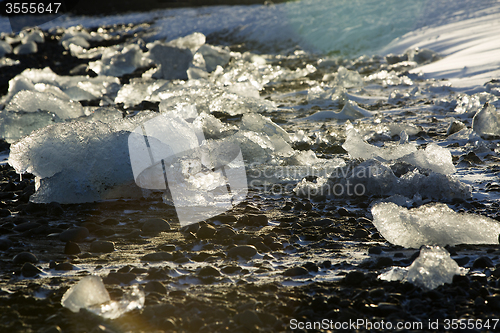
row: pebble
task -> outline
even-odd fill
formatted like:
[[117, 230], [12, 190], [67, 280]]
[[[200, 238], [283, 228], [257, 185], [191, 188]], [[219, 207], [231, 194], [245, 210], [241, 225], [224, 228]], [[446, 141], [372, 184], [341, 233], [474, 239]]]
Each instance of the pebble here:
[[83, 227], [74, 227], [66, 230], [61, 233], [60, 232], [59, 238], [61, 241], [66, 242], [71, 241], [76, 242], [80, 242], [84, 240], [85, 238], [89, 236], [89, 231], [87, 228]]
[[251, 310], [247, 309], [249, 310], [246, 310], [241, 313], [236, 314], [233, 318], [233, 320], [237, 323], [246, 327], [263, 326], [263, 324], [258, 315], [255, 311]]
[[171, 230], [171, 227], [168, 221], [158, 218], [151, 218], [153, 219], [148, 219], [143, 225], [141, 229], [143, 232], [150, 233], [157, 233]]
[[7, 209], [0, 209], [0, 217], [6, 217], [11, 215], [11, 212]]
[[52, 202], [47, 205], [47, 212], [49, 215], [56, 216], [61, 216], [64, 212], [63, 208], [62, 207], [59, 203], [55, 202]]
[[371, 247], [368, 251], [369, 254], [375, 254], [377, 255], [382, 253], [382, 248], [379, 246], [373, 246], [375, 247]]
[[228, 239], [233, 237], [237, 234], [236, 233], [231, 227], [227, 226], [223, 226], [217, 230], [216, 237], [220, 239]]
[[93, 243], [92, 241], [90, 248], [90, 252], [110, 253], [111, 252], [115, 251], [114, 243], [110, 241], [94, 241]]
[[73, 255], [81, 253], [81, 250], [78, 244], [70, 241], [66, 243], [64, 250], [64, 254], [71, 255]]
[[21, 269], [21, 272], [24, 277], [33, 277], [37, 275], [42, 272], [42, 271], [31, 263], [29, 262], [25, 262]]
[[57, 264], [54, 268], [55, 270], [60, 271], [70, 271], [74, 269], [74, 267], [71, 263], [65, 262], [63, 263]]
[[42, 333], [62, 333], [62, 331], [59, 326], [53, 326], [43, 331]]
[[4, 251], [8, 249], [13, 246], [13, 242], [11, 240], [7, 239], [0, 239], [0, 251]]
[[250, 225], [257, 226], [266, 226], [268, 223], [268, 219], [266, 215], [262, 214], [248, 214], [248, 222]]
[[201, 268], [199, 272], [198, 271], [198, 276], [203, 277], [216, 276], [220, 276], [221, 274], [219, 270], [211, 266], [206, 266], [202, 268]]
[[354, 238], [358, 238], [362, 239], [363, 238], [367, 238], [369, 236], [369, 232], [366, 229], [362, 228], [358, 228], [354, 231], [353, 236]]
[[119, 221], [115, 219], [111, 218], [109, 219], [107, 219], [101, 222], [103, 225], [114, 226], [119, 224]]
[[18, 254], [13, 258], [13, 263], [16, 264], [32, 263], [36, 263], [38, 262], [38, 258], [33, 254], [29, 252], [22, 252]]
[[493, 267], [494, 265], [492, 261], [489, 257], [484, 257], [484, 256], [476, 259], [473, 264], [472, 268], [482, 268]]
[[196, 234], [198, 239], [209, 239], [214, 237], [217, 231], [216, 228], [210, 225], [204, 224], [206, 225], [202, 225], [198, 230]]
[[155, 292], [161, 294], [166, 294], [167, 292], [167, 290], [165, 286], [159, 281], [148, 281], [143, 289], [147, 292]]
[[349, 216], [350, 214], [350, 213], [346, 208], [342, 207], [338, 209], [338, 214], [341, 216]]
[[306, 275], [309, 273], [307, 269], [303, 267], [293, 267], [285, 270], [283, 274], [285, 276], [293, 277], [298, 276]]
[[228, 257], [233, 258], [241, 257], [245, 259], [248, 259], [254, 256], [258, 253], [256, 247], [251, 245], [241, 245], [231, 248], [228, 252]]
[[141, 259], [143, 261], [170, 261], [173, 259], [173, 255], [171, 253], [167, 252], [155, 252], [157, 253], [152, 253], [144, 255]]
[[11, 229], [18, 232], [23, 232], [36, 228], [40, 226], [40, 224], [35, 222], [26, 222], [15, 226]]

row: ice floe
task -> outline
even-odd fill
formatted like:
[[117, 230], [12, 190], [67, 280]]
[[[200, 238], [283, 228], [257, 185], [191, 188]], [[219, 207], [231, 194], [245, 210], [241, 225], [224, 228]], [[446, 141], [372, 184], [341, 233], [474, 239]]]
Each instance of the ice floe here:
[[417, 248], [423, 245], [437, 245], [441, 246], [463, 244], [499, 244], [500, 222], [480, 215], [465, 213], [457, 213], [444, 204], [440, 203], [431, 203], [415, 208], [409, 209], [401, 207], [394, 203], [377, 203], [372, 207], [373, 223], [382, 236], [392, 244], [413, 248]]
[[145, 299], [144, 293], [137, 285], [133, 286], [131, 290], [125, 292], [120, 301], [112, 301], [100, 277], [92, 275], [84, 277], [75, 285], [70, 288], [63, 296], [61, 302], [62, 306], [76, 313], [83, 309], [108, 319], [116, 319], [125, 313], [135, 309], [142, 309], [144, 305]]
[[466, 274], [468, 270], [459, 266], [450, 256], [446, 250], [438, 246], [425, 246], [420, 249], [420, 254], [408, 268], [398, 267], [393, 267], [383, 274], [379, 275], [379, 279], [389, 281], [407, 281], [425, 289], [434, 289], [446, 283], [451, 284], [455, 275], [462, 275]]

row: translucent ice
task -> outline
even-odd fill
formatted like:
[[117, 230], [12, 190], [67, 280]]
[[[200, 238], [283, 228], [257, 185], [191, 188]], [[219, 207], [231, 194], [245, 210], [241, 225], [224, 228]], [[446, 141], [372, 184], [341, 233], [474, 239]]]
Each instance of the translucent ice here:
[[354, 128], [347, 129], [347, 137], [343, 146], [352, 158], [375, 159], [382, 161], [393, 161], [397, 160], [401, 162], [405, 162], [425, 169], [429, 169], [437, 173], [448, 174], [454, 173], [456, 170], [452, 162], [451, 153], [446, 149], [438, 146], [434, 144], [430, 144], [424, 149], [417, 150], [416, 144], [410, 143], [405, 143], [393, 146], [381, 148], [373, 145], [368, 144]]
[[206, 39], [205, 35], [199, 32], [196, 32], [189, 35], [175, 39], [166, 43], [169, 47], [170, 46], [182, 49], [190, 49], [193, 54], [197, 52], [200, 47], [205, 44], [206, 40]]
[[454, 275], [465, 275], [468, 270], [461, 267], [451, 258], [449, 253], [444, 249], [438, 246], [425, 246], [420, 249], [420, 255], [415, 260], [410, 267], [406, 268], [402, 267], [393, 267], [386, 272], [378, 276], [379, 279], [389, 281], [407, 281], [425, 289], [433, 289], [446, 283], [452, 283]]
[[0, 58], [4, 57], [5, 55], [10, 53], [12, 52], [12, 48], [10, 44], [4, 41], [0, 41]]
[[221, 47], [205, 44], [198, 49], [198, 53], [202, 54], [205, 61], [206, 68], [207, 72], [212, 72], [219, 66], [225, 67], [231, 58], [229, 50]]
[[113, 48], [109, 48], [108, 52], [103, 53], [101, 60], [89, 63], [89, 68], [99, 75], [117, 76], [117, 77], [134, 72], [138, 68], [147, 66], [150, 62], [145, 56], [139, 46], [135, 44], [132, 44], [124, 47], [120, 52]]
[[362, 108], [358, 106], [356, 102], [352, 101], [347, 101], [346, 103], [340, 112], [330, 111], [320, 111], [310, 116], [296, 120], [315, 121], [321, 121], [327, 119], [352, 120], [366, 117], [370, 117], [372, 116], [371, 112]]
[[338, 71], [333, 84], [347, 88], [359, 87], [363, 85], [363, 79], [360, 74], [356, 71], [349, 70], [342, 66], [338, 67]]
[[[116, 121], [105, 124], [101, 122], [80, 122], [64, 123], [48, 126], [36, 131], [12, 145], [8, 162], [20, 173], [30, 172], [37, 177], [37, 192], [31, 196], [30, 200], [34, 202], [46, 202], [56, 201], [62, 203], [72, 203], [91, 202], [110, 197], [129, 197], [131, 193], [124, 193], [112, 192], [113, 187], [134, 184], [134, 180], [130, 164], [129, 151], [127, 143], [130, 132], [140, 123], [157, 115], [151, 112], [142, 112], [135, 117]], [[136, 193], [139, 188], [135, 187]]]
[[5, 111], [14, 111], [35, 112], [39, 110], [53, 112], [61, 119], [76, 118], [84, 115], [83, 109], [80, 103], [69, 100], [64, 100], [50, 93], [44, 93], [36, 91], [30, 91], [24, 90], [17, 93], [5, 107]]
[[159, 70], [152, 76], [159, 79], [172, 80], [179, 79], [184, 80], [188, 79], [187, 70], [188, 70], [193, 59], [193, 54], [189, 49], [173, 47], [160, 42], [156, 42], [147, 46], [150, 47], [149, 56], [155, 64], [159, 65]]
[[411, 283], [427, 289], [433, 289], [446, 283], [451, 284], [455, 275], [462, 275], [466, 273], [466, 269], [462, 268], [451, 258], [449, 253], [444, 249], [438, 246], [425, 246], [420, 249], [420, 254], [408, 269], [406, 280]]
[[32, 42], [41, 43], [45, 41], [44, 35], [42, 31], [38, 29], [34, 29], [30, 31], [25, 30], [20, 32], [19, 37], [21, 38], [21, 42], [24, 44]]
[[498, 244], [498, 236], [500, 232], [500, 222], [480, 215], [455, 212], [446, 205], [439, 203], [432, 203], [416, 208], [408, 209], [392, 203], [379, 203], [372, 206], [373, 223], [384, 238], [393, 244], [406, 247], [417, 248], [423, 245], [437, 245], [441, 246], [463, 244]]
[[12, 143], [29, 134], [35, 130], [57, 122], [61, 122], [60, 118], [53, 114], [47, 111], [27, 112], [29, 113], [21, 112], [0, 111], [0, 137], [6, 140], [7, 142]]
[[23, 55], [27, 54], [36, 53], [38, 50], [37, 44], [34, 42], [26, 42], [28, 43], [18, 45], [14, 48], [13, 53], [17, 55]]
[[78, 313], [82, 308], [108, 319], [115, 319], [127, 312], [136, 309], [141, 309], [144, 305], [145, 298], [144, 294], [137, 286], [133, 286], [131, 291], [125, 292], [120, 301], [111, 301], [110, 297], [100, 277], [96, 276], [88, 276], [83, 278], [75, 285], [70, 288], [62, 297], [61, 304], [73, 312]]
[[491, 136], [500, 136], [500, 115], [494, 106], [487, 103], [486, 102], [482, 109], [478, 112], [476, 114], [473, 119], [472, 128], [479, 135], [484, 138]]

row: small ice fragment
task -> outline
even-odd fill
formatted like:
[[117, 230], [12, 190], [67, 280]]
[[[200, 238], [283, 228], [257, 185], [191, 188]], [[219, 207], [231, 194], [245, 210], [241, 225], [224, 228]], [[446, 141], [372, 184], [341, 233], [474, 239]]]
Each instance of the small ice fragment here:
[[373, 223], [383, 237], [392, 244], [413, 248], [417, 248], [423, 245], [437, 245], [441, 246], [463, 244], [498, 244], [498, 236], [500, 232], [500, 222], [480, 215], [455, 212], [446, 205], [441, 203], [431, 203], [417, 208], [409, 209], [399, 206], [393, 203], [377, 203], [372, 207], [371, 211], [374, 218]]
[[65, 49], [70, 49], [70, 45], [76, 45], [86, 49], [90, 47], [90, 45], [88, 41], [82, 37], [80, 36], [75, 36], [73, 37], [63, 41], [62, 44]]
[[500, 116], [494, 106], [488, 103], [485, 103], [482, 109], [478, 112], [476, 114], [473, 119], [472, 128], [474, 131], [482, 137], [485, 138], [492, 136], [500, 136]]
[[125, 313], [135, 309], [141, 309], [144, 305], [145, 297], [143, 292], [135, 284], [130, 291], [126, 292], [120, 301], [111, 301], [108, 293], [100, 277], [96, 276], [88, 276], [81, 279], [79, 283], [70, 288], [62, 297], [61, 304], [65, 307], [76, 313], [82, 308], [108, 319], [116, 319]]
[[[166, 45], [182, 49], [190, 49], [193, 54], [203, 45], [205, 44], [206, 40], [205, 35], [199, 32], [196, 32], [189, 35], [182, 37], [176, 39], [168, 42]], [[148, 48], [152, 48], [149, 46], [148, 44]]]
[[25, 30], [20, 32], [19, 37], [20, 35], [21, 41], [24, 45], [25, 44], [32, 42], [41, 43], [43, 43], [45, 40], [43, 32], [38, 29], [33, 29], [35, 30], [29, 31], [29, 32]]
[[63, 296], [61, 302], [62, 306], [67, 308], [73, 312], [78, 312], [82, 308], [87, 308], [91, 306], [98, 305], [110, 301], [110, 297], [100, 277], [96, 276], [86, 276], [80, 280], [77, 284], [71, 287]]
[[154, 75], [155, 78], [161, 79], [172, 80], [179, 79], [184, 80], [188, 79], [187, 70], [188, 70], [193, 59], [193, 53], [188, 49], [186, 49], [169, 46], [159, 42], [155, 42], [151, 46], [149, 53], [153, 62], [160, 66], [159, 70]]
[[117, 77], [134, 72], [137, 68], [144, 67], [149, 64], [149, 60], [144, 55], [138, 44], [133, 44], [125, 47], [120, 52], [113, 48], [109, 48], [104, 51], [101, 60], [89, 63], [89, 68], [100, 75], [117, 76]]
[[10, 44], [4, 41], [1, 41], [0, 39], [0, 58], [4, 57], [5, 55], [10, 53], [12, 52], [12, 48]]
[[465, 124], [457, 120], [455, 120], [453, 119], [450, 123], [449, 127], [448, 127], [446, 135], [448, 135], [448, 136], [458, 132], [465, 128], [466, 128]]
[[29, 43], [19, 45], [14, 48], [13, 53], [17, 55], [23, 55], [27, 54], [36, 53], [38, 50], [37, 44], [34, 42], [27, 42]]
[[[357, 71], [349, 70], [343, 66], [338, 67], [338, 71], [336, 76], [334, 82], [335, 85], [345, 87], [343, 88], [348, 88], [359, 87], [363, 85], [363, 79], [359, 73]], [[323, 80], [328, 79], [328, 75], [326, 75], [323, 79]]]
[[414, 61], [418, 64], [423, 64], [428, 63], [439, 60], [440, 56], [435, 52], [431, 50], [427, 49], [423, 49], [415, 48], [416, 49], [411, 49], [405, 52], [407, 53], [409, 62], [410, 61]]
[[206, 64], [206, 69], [208, 73], [212, 72], [219, 66], [223, 67], [228, 64], [228, 63], [231, 58], [229, 50], [221, 47], [205, 44], [198, 49], [198, 53], [202, 54]]
[[388, 281], [401, 281], [405, 279], [407, 275], [407, 268], [395, 266], [389, 270], [384, 273], [380, 274], [377, 279]]
[[406, 280], [409, 282], [426, 289], [434, 289], [439, 286], [447, 283], [451, 284], [453, 280], [454, 275], [463, 275], [468, 271], [461, 267], [451, 258], [449, 252], [438, 246], [425, 246], [420, 249], [420, 254], [411, 265], [408, 269]]
[[450, 256], [446, 250], [438, 246], [425, 246], [420, 249], [420, 255], [414, 261], [411, 266], [407, 268], [394, 266], [389, 270], [378, 276], [379, 279], [387, 281], [407, 281], [428, 290], [433, 289], [446, 283], [452, 283], [454, 275], [464, 275], [468, 270], [459, 266]]

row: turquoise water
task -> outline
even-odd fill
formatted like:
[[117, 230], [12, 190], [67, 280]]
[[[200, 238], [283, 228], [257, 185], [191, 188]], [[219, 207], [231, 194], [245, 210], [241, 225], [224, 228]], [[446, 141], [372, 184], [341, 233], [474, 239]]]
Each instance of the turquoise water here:
[[305, 0], [286, 4], [286, 9], [289, 26], [306, 46], [322, 53], [330, 53], [351, 56], [374, 53], [395, 39], [416, 28], [420, 25], [427, 1], [371, 0]]

